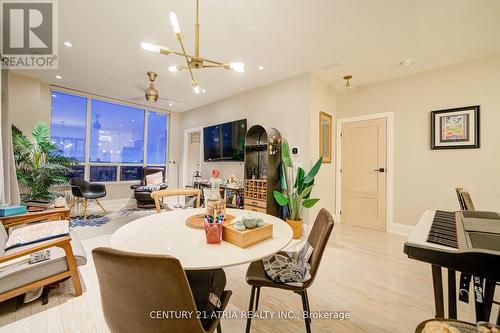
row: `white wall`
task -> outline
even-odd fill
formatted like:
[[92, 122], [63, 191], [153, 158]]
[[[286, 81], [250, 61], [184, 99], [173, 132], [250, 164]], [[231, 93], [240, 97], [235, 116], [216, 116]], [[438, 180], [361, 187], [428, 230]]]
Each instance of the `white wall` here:
[[[459, 184], [470, 190], [476, 209], [500, 211], [500, 132], [497, 127], [500, 122], [500, 56], [494, 56], [475, 61], [451, 66], [363, 87], [353, 94], [337, 96], [338, 118], [394, 111], [394, 223], [414, 225], [425, 209], [443, 209], [456, 210], [459, 206], [453, 189]], [[481, 149], [447, 150], [430, 150], [430, 111], [472, 105], [481, 105]]]
[[[290, 145], [297, 145], [302, 149], [302, 153], [297, 157], [297, 162], [307, 166], [310, 162], [309, 141], [310, 130], [309, 125], [309, 74], [305, 74], [281, 81], [234, 96], [222, 100], [208, 105], [185, 112], [181, 114], [181, 130], [198, 127], [204, 127], [220, 123], [246, 118], [248, 128], [257, 124], [267, 127], [274, 127], [288, 140]], [[226, 178], [232, 174], [243, 180], [244, 175], [244, 163], [234, 162], [212, 162], [206, 163], [202, 162], [201, 172], [205, 178], [209, 178], [212, 167], [221, 168], [221, 177]]]
[[50, 86], [37, 79], [12, 73], [10, 73], [10, 93], [9, 100], [12, 123], [17, 127], [25, 134], [29, 134], [32, 130], [37, 122], [44, 122], [48, 124], [50, 121]]
[[[211, 104], [182, 113], [181, 130], [199, 127], [203, 127], [244, 118], [248, 121], [248, 127], [258, 124], [267, 127], [275, 127], [288, 142], [292, 146], [298, 146], [300, 150], [299, 154], [294, 160], [296, 166], [302, 166], [307, 172], [319, 156], [319, 112], [323, 111], [335, 116], [335, 97], [329, 86], [313, 74], [307, 73], [239, 94]], [[333, 215], [335, 202], [334, 193], [334, 163], [323, 165], [316, 182], [316, 186], [312, 195], [321, 199], [319, 203], [309, 212], [304, 214], [304, 221], [311, 221], [322, 207], [327, 208]], [[226, 178], [233, 174], [243, 180], [244, 174], [244, 163], [232, 162], [214, 162], [206, 163], [202, 162], [201, 170], [204, 178], [209, 178], [211, 169], [215, 167], [221, 169], [221, 178]]]
[[333, 215], [335, 211], [335, 158], [336, 154], [335, 149], [335, 133], [336, 103], [336, 94], [332, 91], [331, 87], [314, 74], [312, 74], [310, 84], [310, 140], [311, 158], [310, 162], [311, 166], [316, 162], [320, 155], [319, 138], [319, 115], [321, 111], [332, 115], [332, 144], [333, 154], [331, 163], [323, 163], [318, 174], [315, 179], [315, 186], [311, 196], [314, 198], [320, 198], [319, 202], [309, 210], [309, 217], [311, 221], [315, 218], [321, 208], [325, 208]]

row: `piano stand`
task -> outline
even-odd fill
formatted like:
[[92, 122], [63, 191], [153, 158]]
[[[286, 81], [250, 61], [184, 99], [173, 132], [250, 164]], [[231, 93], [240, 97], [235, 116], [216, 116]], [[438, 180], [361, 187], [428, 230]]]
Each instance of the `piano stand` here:
[[[476, 307], [476, 322], [483, 321], [489, 322], [492, 307], [496, 284], [496, 282], [491, 280], [486, 279], [484, 286], [483, 302], [477, 302], [475, 292], [472, 293]], [[442, 272], [442, 267], [437, 265], [431, 265], [432, 269], [433, 288], [434, 292], [435, 310], [435, 318], [445, 318], [443, 289]], [[448, 319], [457, 319], [457, 304], [456, 281], [456, 271], [452, 269], [448, 269]], [[500, 311], [499, 314], [499, 318], [497, 322], [500, 320]]]
[[496, 284], [496, 282], [491, 280], [486, 279], [485, 281], [484, 294], [484, 314], [486, 321], [489, 321], [492, 307], [495, 290]]
[[449, 318], [452, 319], [457, 319], [457, 303], [456, 282], [456, 274], [455, 270], [451, 269], [448, 269], [448, 304]]
[[445, 318], [444, 311], [444, 301], [443, 292], [442, 275], [442, 271], [440, 266], [435, 265], [431, 265], [432, 267], [433, 291], [434, 289], [435, 312], [435, 318]]

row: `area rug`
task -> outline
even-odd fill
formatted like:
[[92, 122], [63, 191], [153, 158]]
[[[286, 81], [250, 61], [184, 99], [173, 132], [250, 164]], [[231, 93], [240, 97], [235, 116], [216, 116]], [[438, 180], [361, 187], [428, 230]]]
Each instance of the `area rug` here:
[[157, 213], [155, 209], [148, 209], [130, 208], [126, 207], [107, 214], [89, 214], [85, 220], [82, 216], [71, 217], [71, 225], [72, 231], [77, 235], [80, 240], [96, 237], [108, 234], [111, 234], [119, 228], [139, 218]]

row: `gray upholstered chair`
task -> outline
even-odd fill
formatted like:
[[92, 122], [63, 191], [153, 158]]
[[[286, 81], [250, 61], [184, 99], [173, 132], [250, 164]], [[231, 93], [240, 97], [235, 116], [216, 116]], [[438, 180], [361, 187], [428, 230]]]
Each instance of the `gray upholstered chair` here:
[[[83, 248], [79, 240], [73, 234], [44, 241], [14, 248], [4, 251], [4, 247], [7, 241], [8, 235], [6, 229], [0, 221], [0, 264], [6, 266], [0, 266], [0, 302], [66, 278], [70, 276], [77, 296], [82, 295], [82, 289], [78, 273], [77, 266], [86, 264], [86, 256]], [[45, 249], [50, 249], [50, 259], [30, 265], [26, 260], [16, 261], [18, 258]]]
[[[204, 333], [212, 332], [216, 329], [220, 332], [220, 322], [218, 318], [213, 320], [209, 327], [205, 330], [196, 315], [197, 308], [184, 271], [178, 259], [164, 255], [151, 255], [126, 252], [114, 249], [101, 247], [93, 250], [92, 252], [99, 282], [102, 307], [105, 320], [111, 332], [115, 333], [150, 332]], [[182, 319], [152, 318], [158, 316], [162, 316], [162, 311], [172, 311], [172, 313], [191, 313], [192, 315]], [[221, 297], [222, 311], [227, 306], [232, 291], [224, 291]]]

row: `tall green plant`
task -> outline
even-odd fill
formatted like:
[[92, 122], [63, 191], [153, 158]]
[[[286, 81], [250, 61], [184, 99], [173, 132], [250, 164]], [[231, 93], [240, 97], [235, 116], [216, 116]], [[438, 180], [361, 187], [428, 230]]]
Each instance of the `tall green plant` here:
[[282, 145], [282, 164], [281, 191], [274, 191], [273, 194], [275, 199], [280, 206], [288, 206], [290, 215], [289, 214], [289, 219], [294, 221], [301, 220], [303, 208], [312, 208], [320, 199], [310, 198], [310, 197], [314, 184], [314, 178], [318, 172], [322, 163], [323, 157], [321, 156], [308, 173], [306, 174], [303, 168], [299, 167], [295, 176], [293, 172], [293, 164], [288, 143], [285, 139]]
[[32, 137], [31, 139], [26, 136], [18, 129], [14, 125], [12, 130], [14, 159], [15, 158], [17, 178], [20, 184], [27, 193], [23, 193], [23, 201], [32, 200], [49, 200], [55, 196], [50, 192], [50, 188], [55, 185], [64, 185], [68, 183], [68, 178], [66, 175], [71, 172], [71, 166], [76, 164], [76, 160], [65, 157], [61, 154], [57, 146], [50, 141], [49, 128], [45, 123], [39, 122], [35, 126], [31, 133]]

